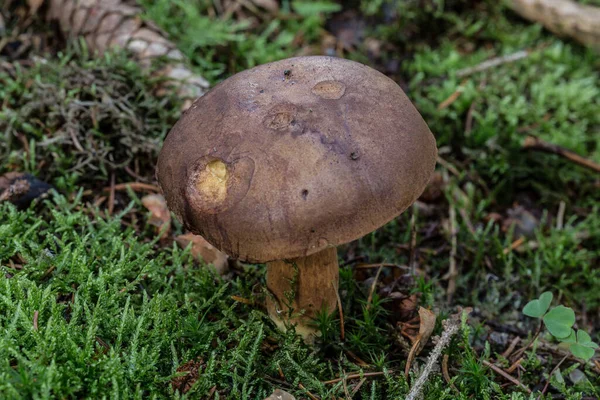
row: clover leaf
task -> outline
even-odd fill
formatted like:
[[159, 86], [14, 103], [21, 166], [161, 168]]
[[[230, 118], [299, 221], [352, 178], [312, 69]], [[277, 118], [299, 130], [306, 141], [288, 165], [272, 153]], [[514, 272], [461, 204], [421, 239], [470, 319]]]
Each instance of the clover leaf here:
[[[578, 329], [576, 337], [576, 342], [571, 344], [570, 347], [571, 353], [576, 357], [583, 359], [587, 361], [593, 357], [598, 346], [597, 344], [592, 341], [590, 336], [584, 331]], [[572, 334], [569, 338], [571, 339]]]
[[543, 322], [550, 333], [558, 339], [566, 339], [571, 335], [572, 329], [571, 329], [575, 322], [575, 314], [572, 309], [559, 305], [548, 312], [543, 318]]
[[523, 314], [532, 317], [537, 318], [541, 318], [547, 311], [552, 301], [553, 297], [552, 292], [543, 292], [539, 298], [531, 301], [527, 303], [523, 309]]

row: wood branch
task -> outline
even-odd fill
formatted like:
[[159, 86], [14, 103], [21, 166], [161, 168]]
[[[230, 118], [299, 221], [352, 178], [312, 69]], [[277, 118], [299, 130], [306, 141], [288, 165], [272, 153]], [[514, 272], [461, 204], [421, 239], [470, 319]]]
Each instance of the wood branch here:
[[571, 0], [507, 0], [508, 6], [522, 17], [532, 21], [541, 23], [547, 29], [559, 35], [565, 35], [573, 38], [579, 42], [585, 45], [600, 51], [600, 8], [592, 6], [581, 4]]
[[535, 150], [558, 155], [573, 162], [596, 172], [600, 172], [600, 164], [597, 163], [589, 159], [583, 157], [571, 151], [554, 144], [546, 142], [533, 136], [528, 136], [523, 143], [523, 149]]
[[[153, 60], [160, 58], [168, 59], [171, 63], [156, 73], [160, 76], [167, 78], [166, 84], [159, 89], [159, 93], [176, 89], [179, 97], [185, 100], [184, 109], [190, 106], [193, 100], [203, 95], [209, 89], [209, 83], [202, 77], [192, 72], [186, 65], [185, 56], [177, 49], [175, 44], [166, 38], [166, 34], [150, 21], [141, 19], [142, 9], [132, 1], [126, 0], [45, 0], [47, 7], [46, 18], [50, 21], [58, 22], [61, 32], [68, 37], [75, 38], [80, 36], [84, 38], [89, 49], [101, 54], [112, 47], [124, 48], [131, 52], [134, 58], [145, 68], [149, 67]], [[36, 10], [43, 1], [38, 0], [27, 0], [32, 11]]]

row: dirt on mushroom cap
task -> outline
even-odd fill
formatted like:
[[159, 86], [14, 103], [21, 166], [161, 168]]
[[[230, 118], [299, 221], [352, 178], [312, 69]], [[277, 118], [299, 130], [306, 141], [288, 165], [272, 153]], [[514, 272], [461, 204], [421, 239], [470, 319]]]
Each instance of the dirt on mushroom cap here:
[[303, 256], [356, 239], [378, 228], [402, 212], [421, 194], [433, 171], [437, 152], [434, 137], [417, 111], [397, 84], [379, 72], [356, 62], [328, 57], [299, 57], [266, 64], [238, 74], [224, 81], [194, 103], [168, 135], [159, 158], [157, 175], [169, 206], [190, 230], [201, 235], [218, 248], [234, 257], [255, 262]]

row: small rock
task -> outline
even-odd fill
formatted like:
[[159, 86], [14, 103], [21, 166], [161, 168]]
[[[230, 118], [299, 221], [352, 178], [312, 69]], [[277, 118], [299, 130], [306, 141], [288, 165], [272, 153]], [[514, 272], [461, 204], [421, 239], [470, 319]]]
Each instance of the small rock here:
[[276, 389], [270, 396], [264, 399], [265, 400], [295, 400], [295, 397], [289, 393], [280, 389]]
[[36, 178], [33, 175], [25, 173], [10, 172], [0, 177], [0, 202], [4, 201], [8, 201], [14, 204], [18, 208], [23, 209], [28, 207], [35, 199], [46, 196], [53, 186]]

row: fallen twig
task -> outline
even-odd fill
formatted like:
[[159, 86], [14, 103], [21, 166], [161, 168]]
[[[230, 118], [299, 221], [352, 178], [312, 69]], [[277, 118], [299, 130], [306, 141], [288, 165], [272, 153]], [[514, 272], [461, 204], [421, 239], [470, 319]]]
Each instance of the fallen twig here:
[[460, 78], [464, 77], [496, 67], [500, 65], [517, 61], [525, 58], [531, 53], [526, 50], [522, 50], [515, 53], [498, 57], [493, 58], [485, 61], [475, 66], [462, 69], [457, 71], [456, 76]]
[[523, 389], [528, 393], [532, 393], [531, 390], [518, 380], [512, 376], [510, 375], [500, 368], [486, 360], [483, 360], [482, 363], [487, 366], [491, 369], [496, 373], [500, 375], [515, 385]]
[[470, 313], [472, 309], [465, 309], [460, 313], [453, 315], [448, 319], [443, 321], [444, 330], [436, 345], [432, 351], [423, 370], [423, 372], [415, 382], [408, 395], [405, 400], [414, 400], [419, 399], [424, 386], [433, 370], [443, 351], [450, 342], [452, 338], [459, 330], [462, 313]]
[[108, 203], [107, 213], [109, 216], [112, 215], [114, 209], [115, 199], [115, 176], [114, 171], [112, 174], [111, 172], [110, 183], [110, 190], [109, 194]]
[[352, 398], [358, 391], [366, 381], [366, 378], [364, 378], [354, 387], [350, 396]]
[[[334, 384], [339, 382], [343, 380], [344, 379], [348, 380], [351, 379], [363, 378], [377, 376], [384, 375], [384, 372], [369, 372], [365, 373], [358, 373], [346, 375], [345, 377], [341, 377], [331, 380], [321, 382], [324, 384]], [[392, 371], [388, 371], [388, 373], [392, 373]]]
[[503, 352], [501, 356], [506, 359], [510, 356], [516, 347], [516, 345], [520, 342], [521, 338], [518, 336], [516, 336], [511, 342], [508, 348]]
[[448, 354], [445, 354], [442, 359], [442, 374], [446, 383], [450, 385], [455, 392], [460, 393], [458, 389], [454, 384], [451, 379], [448, 368], [449, 356]]
[[558, 155], [584, 167], [600, 173], [600, 165], [593, 161], [585, 158], [571, 151], [554, 144], [546, 142], [533, 136], [528, 136], [523, 143], [523, 149], [536, 150]]
[[511, 245], [503, 250], [503, 254], [506, 255], [518, 248], [525, 242], [526, 238], [523, 236], [520, 237], [520, 238], [512, 242]]
[[543, 326], [543, 321], [540, 321], [540, 322], [536, 331], [534, 335], [527, 344], [516, 352], [512, 357], [513, 361], [521, 357], [524, 353], [527, 350], [532, 346], [540, 334]]
[[320, 398], [314, 395], [309, 391], [306, 388], [302, 383], [298, 383], [298, 387], [303, 390], [305, 391], [306, 395], [310, 397], [311, 399], [312, 400], [320, 400]]
[[358, 365], [364, 368], [369, 367], [369, 364], [367, 363], [351, 351], [347, 349], [345, 351], [347, 355], [348, 355], [358, 363]]
[[438, 105], [437, 109], [440, 110], [446, 108], [456, 101], [461, 94], [462, 94], [464, 86], [465, 85], [467, 81], [465, 80], [466, 81], [462, 81], [455, 91], [447, 98]]
[[600, 8], [583, 4], [570, 0], [509, 0], [507, 3], [509, 7], [524, 18], [540, 23], [549, 30], [557, 34], [570, 36], [581, 43], [596, 49], [600, 49]]

